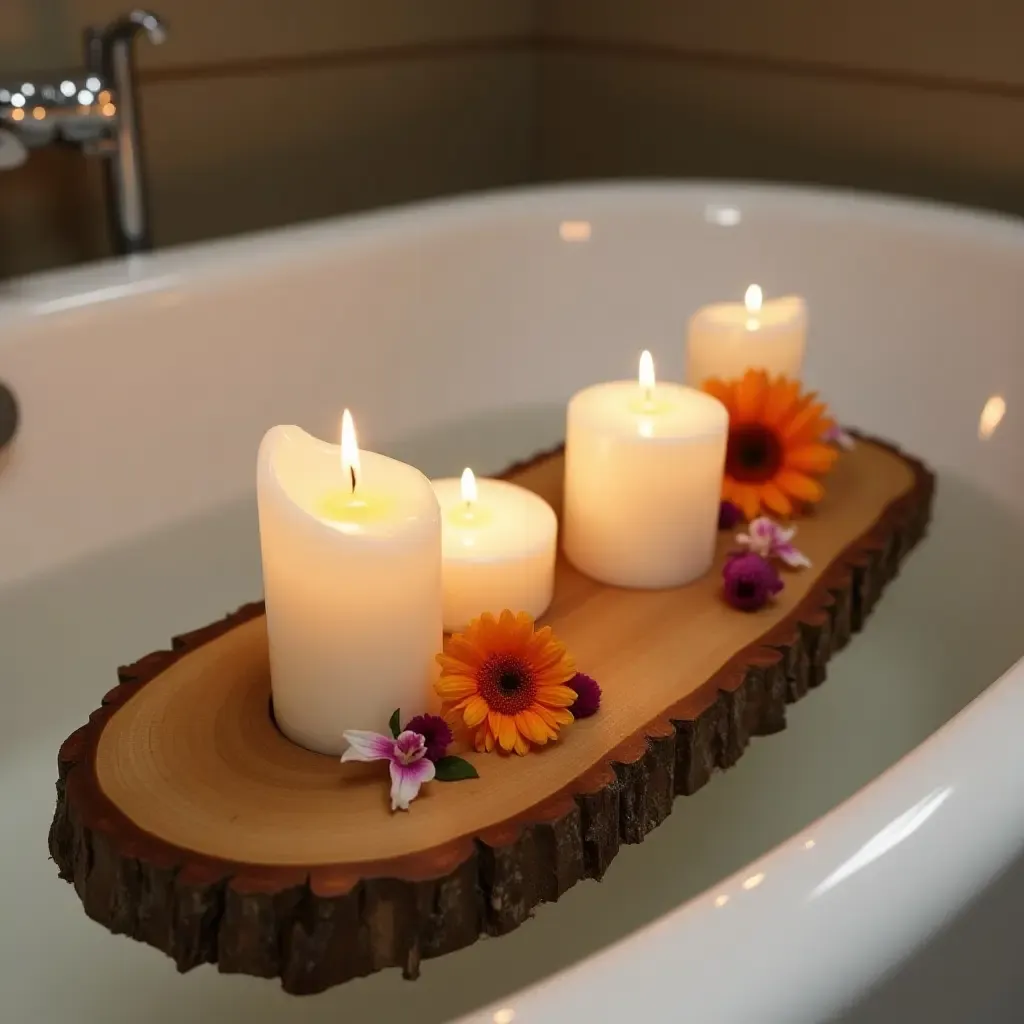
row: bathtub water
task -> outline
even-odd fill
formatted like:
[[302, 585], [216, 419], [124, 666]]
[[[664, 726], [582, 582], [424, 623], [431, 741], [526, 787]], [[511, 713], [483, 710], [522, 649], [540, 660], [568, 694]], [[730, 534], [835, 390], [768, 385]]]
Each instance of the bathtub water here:
[[[923, 742], [1023, 655], [1024, 547], [1019, 541], [1023, 502], [1015, 398], [1023, 362], [1002, 332], [1024, 308], [1015, 291], [1024, 231], [999, 221], [839, 197], [742, 188], [652, 186], [564, 190], [455, 205], [454, 224], [511, 223], [507, 252], [500, 232], [473, 239], [472, 256], [505, 271], [504, 282], [466, 269], [466, 306], [414, 276], [406, 281], [418, 300], [441, 308], [411, 319], [429, 353], [409, 354], [409, 371], [438, 392], [440, 409], [413, 394], [404, 374], [394, 384], [407, 400], [406, 423], [377, 446], [436, 475], [473, 466], [490, 471], [559, 439], [563, 394], [611, 372], [627, 373], [637, 347], [652, 347], [661, 366], [681, 367], [682, 309], [736, 292], [747, 276], [808, 293], [812, 312], [810, 373], [843, 415], [928, 457], [940, 470], [933, 526], [879, 605], [866, 631], [830, 664], [828, 683], [789, 711], [787, 732], [755, 742], [736, 768], [717, 776], [638, 847], [623, 849], [601, 884], [583, 882], [516, 932], [428, 963], [415, 985], [389, 971], [307, 999], [286, 998], [272, 982], [221, 976], [208, 966], [180, 978], [164, 955], [94, 926], [46, 856], [57, 748], [113, 683], [114, 668], [260, 594], [255, 505], [247, 483], [260, 430], [288, 415], [307, 426], [323, 425], [357, 383], [383, 396], [395, 354], [360, 355], [358, 338], [342, 338], [345, 322], [388, 321], [391, 311], [325, 308], [336, 329], [297, 346], [304, 373], [280, 380], [296, 305], [261, 334], [253, 311], [228, 312], [219, 323], [244, 322], [252, 338], [206, 331], [205, 344], [222, 343], [227, 355], [201, 361], [181, 311], [216, 303], [219, 288], [190, 277], [198, 258], [169, 254], [135, 268], [124, 298], [74, 305], [76, 278], [27, 283], [9, 295], [0, 370], [22, 398], [26, 425], [12, 464], [0, 473], [0, 641], [4, 711], [0, 724], [0, 906], [0, 981], [3, 1021], [159, 1024], [236, 1018], [250, 1022], [445, 1021], [486, 1004], [516, 1006], [519, 1020], [570, 1019], [619, 974], [628, 986], [630, 935], [654, 921], [684, 971], [708, 978], [707, 992], [688, 990], [695, 1020], [742, 1020], [741, 1002], [711, 990], [722, 979], [702, 958], [700, 915], [734, 910], [737, 888], [721, 881], [782, 843], [801, 851], [800, 873], [820, 888], [850, 857], [827, 837], [857, 816], [814, 823]], [[760, 997], [758, 1020], [821, 1019], [859, 1001], [864, 1019], [885, 1020], [889, 1006], [868, 992], [891, 966], [929, 939], [932, 924], [890, 949], [881, 968], [857, 946], [851, 921], [837, 909], [834, 929], [852, 931], [847, 953], [859, 970], [806, 979], [807, 991]], [[282, 252], [282, 280], [295, 256], [325, 262], [376, 237], [370, 220], [259, 239], [263, 253]], [[512, 257], [529, 255], [532, 224], [555, 233], [561, 217], [582, 211], [593, 220], [595, 256], [559, 247], [542, 283]], [[637, 1013], [672, 1020], [673, 976], [631, 996]], [[748, 233], [711, 230], [704, 216], [711, 201], [733, 203], [752, 223]], [[72, 347], [97, 343], [96, 392], [105, 405], [92, 423], [82, 391], [89, 362]], [[977, 421], [986, 398], [998, 390], [1009, 401], [1006, 423], [980, 441]], [[443, 236], [447, 209], [397, 214], [398, 226]], [[119, 317], [133, 330], [150, 321], [172, 352], [138, 353], [145, 338], [116, 335]], [[506, 346], [521, 337], [515, 359], [550, 365], [538, 380], [512, 369]], [[965, 859], [963, 873], [981, 893], [998, 867]], [[575, 972], [520, 1001], [515, 992], [575, 963]], [[116, 390], [136, 419], [128, 437], [110, 408]], [[964, 255], [971, 302], [950, 291]], [[579, 962], [616, 942], [609, 970]], [[780, 946], [796, 918], [774, 909]], [[953, 789], [936, 775], [931, 814]], [[443, 383], [452, 359], [466, 399]], [[689, 900], [696, 901], [673, 927], [660, 919]], [[935, 920], [960, 909], [937, 892]], [[570, 302], [551, 285], [552, 266], [563, 272]], [[762, 983], [746, 948], [751, 992]], [[987, 757], [983, 749], [962, 751], [975, 767]], [[223, 403], [237, 407], [242, 429], [229, 422]], [[317, 301], [307, 273], [302, 305]], [[670, 286], [676, 275], [697, 277], [681, 290]], [[350, 376], [339, 353], [363, 364]], [[756, 870], [774, 880], [771, 855]], [[72, 406], [46, 408], [55, 392]], [[380, 230], [400, 235], [390, 214]], [[649, 244], [651, 265], [635, 268]], [[230, 264], [230, 245], [213, 255]], [[716, 892], [732, 898], [711, 910]], [[531, 321], [531, 282], [539, 297]]]

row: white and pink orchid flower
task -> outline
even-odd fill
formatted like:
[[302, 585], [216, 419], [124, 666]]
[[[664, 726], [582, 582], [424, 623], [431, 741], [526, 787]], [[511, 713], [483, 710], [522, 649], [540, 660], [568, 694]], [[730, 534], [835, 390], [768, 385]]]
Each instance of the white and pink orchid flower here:
[[791, 543], [796, 531], [795, 527], [784, 527], [767, 517], [762, 516], [754, 519], [748, 526], [748, 532], [737, 534], [736, 540], [744, 548], [767, 559], [777, 558], [791, 568], [801, 568], [810, 567], [811, 561]]
[[354, 761], [368, 762], [387, 759], [390, 763], [391, 791], [391, 810], [408, 810], [410, 803], [418, 796], [421, 785], [435, 778], [435, 764], [426, 757], [426, 741], [422, 734], [406, 730], [395, 738], [371, 731], [351, 730], [344, 732], [343, 738], [350, 744], [341, 757], [341, 762]]
[[855, 439], [838, 424], [833, 423], [822, 435], [821, 442], [828, 444], [832, 444], [845, 451], [851, 451], [855, 446]]

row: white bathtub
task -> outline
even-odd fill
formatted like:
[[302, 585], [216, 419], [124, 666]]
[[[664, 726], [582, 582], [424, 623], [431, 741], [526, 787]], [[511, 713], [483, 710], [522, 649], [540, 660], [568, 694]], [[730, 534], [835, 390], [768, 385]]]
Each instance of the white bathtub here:
[[[502, 194], [371, 215], [0, 285], [0, 377], [18, 394], [24, 423], [0, 473], [0, 901], [0, 1020], [12, 1022], [256, 1022], [497, 1020], [884, 1021], [1019, 1021], [1024, 1015], [1016, 928], [1024, 895], [1016, 870], [1024, 843], [1024, 669], [1009, 667], [1024, 651], [1019, 611], [1024, 593], [1024, 425], [1018, 403], [1024, 375], [1024, 225], [1009, 219], [826, 192], [699, 184], [575, 187]], [[584, 882], [513, 934], [429, 963], [414, 986], [387, 972], [305, 1000], [286, 997], [271, 983], [200, 970], [182, 978], [162, 955], [92, 925], [45, 855], [58, 745], [111, 685], [114, 668], [260, 594], [253, 493], [256, 444], [269, 424], [291, 422], [333, 437], [342, 404], [353, 406], [366, 447], [400, 454], [430, 472], [496, 468], [559, 439], [564, 399], [582, 384], [630, 373], [640, 347], [650, 348], [664, 377], [681, 377], [685, 319], [699, 303], [740, 295], [749, 282], [808, 296], [812, 319], [807, 374], [845, 421], [893, 439], [930, 462], [940, 475], [934, 526], [861, 635], [833, 664], [827, 685], [790, 710], [787, 732], [755, 743], [739, 765], [687, 800], [641, 846], [624, 850], [600, 886]], [[979, 437], [980, 412], [993, 394], [1006, 399], [1007, 416], [987, 440]]]

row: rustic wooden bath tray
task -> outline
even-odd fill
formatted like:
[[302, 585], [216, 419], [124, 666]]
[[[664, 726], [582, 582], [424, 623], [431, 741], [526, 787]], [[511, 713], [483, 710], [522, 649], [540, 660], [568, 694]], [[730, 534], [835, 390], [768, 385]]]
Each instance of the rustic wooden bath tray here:
[[[273, 725], [263, 608], [255, 603], [120, 670], [120, 683], [60, 749], [56, 812], [50, 834], [50, 854], [95, 921], [167, 952], [181, 970], [216, 962], [221, 971], [280, 978], [286, 991], [309, 994], [392, 965], [414, 978], [421, 961], [518, 927], [538, 903], [555, 900], [581, 878], [601, 878], [622, 843], [637, 843], [669, 814], [675, 795], [692, 793], [741, 756], [751, 736], [773, 733], [785, 726], [785, 706], [824, 680], [826, 661], [858, 629], [903, 558], [925, 533], [934, 481], [922, 464], [879, 442], [862, 441], [839, 460], [821, 508], [800, 524], [799, 542], [815, 567], [789, 575], [778, 603], [750, 616], [730, 609], [719, 599], [720, 563], [732, 541], [722, 534], [715, 571], [690, 587], [667, 591], [627, 591], [601, 586], [560, 563], [549, 622], [605, 693], [601, 714], [573, 725], [559, 743], [523, 758], [471, 754], [482, 778], [454, 785], [430, 784], [408, 814], [390, 815], [378, 765], [346, 765], [291, 745]], [[506, 475], [560, 506], [562, 455], [554, 451], [514, 468]]]

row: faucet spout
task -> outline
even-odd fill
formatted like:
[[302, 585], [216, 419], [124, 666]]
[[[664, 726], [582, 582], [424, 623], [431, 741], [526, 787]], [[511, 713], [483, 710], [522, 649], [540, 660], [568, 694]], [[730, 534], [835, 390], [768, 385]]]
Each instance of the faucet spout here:
[[155, 45], [164, 42], [167, 35], [166, 25], [154, 13], [137, 9], [111, 23], [104, 31], [87, 37], [87, 46], [98, 52], [103, 74], [111, 84], [117, 98], [116, 147], [107, 159], [108, 206], [113, 220], [112, 231], [116, 246], [122, 254], [130, 254], [150, 249], [151, 241], [145, 185], [133, 41], [144, 32]]
[[102, 33], [101, 38], [109, 45], [117, 39], [123, 39], [130, 42], [141, 32], [145, 32], [150, 42], [158, 46], [167, 40], [167, 28], [157, 14], [141, 9], [136, 9], [112, 22]]

